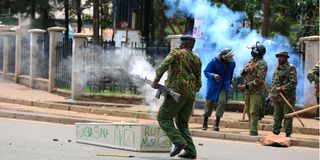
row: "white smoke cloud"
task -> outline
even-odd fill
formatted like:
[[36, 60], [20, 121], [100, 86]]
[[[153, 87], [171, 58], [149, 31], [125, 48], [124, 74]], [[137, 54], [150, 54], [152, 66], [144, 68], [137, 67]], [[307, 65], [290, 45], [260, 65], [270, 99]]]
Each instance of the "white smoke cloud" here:
[[[85, 48], [82, 50], [85, 57], [85, 80], [82, 85], [83, 87], [90, 81], [97, 81], [105, 76], [109, 79], [119, 80], [120, 79], [126, 79], [129, 81], [124, 81], [120, 83], [126, 83], [131, 82], [138, 87], [138, 91], [142, 93], [145, 98], [145, 102], [150, 105], [150, 111], [157, 111], [163, 101], [163, 96], [159, 99], [154, 98], [157, 90], [153, 89], [150, 85], [144, 83], [136, 77], [143, 78], [147, 78], [152, 81], [155, 76], [156, 70], [150, 63], [151, 58], [146, 55], [145, 50], [124, 47], [120, 48], [113, 48], [105, 49], [100, 46], [94, 46], [92, 47]], [[165, 74], [159, 83], [163, 84], [164, 83], [163, 79], [167, 79]]]
[[[170, 6], [175, 5], [175, 7], [169, 7], [165, 14], [168, 16], [173, 16], [178, 11], [179, 11], [186, 15], [191, 16], [201, 23], [198, 28], [193, 28], [199, 30], [203, 33], [200, 38], [197, 38], [194, 50], [200, 57], [203, 65], [202, 70], [204, 69], [211, 59], [218, 55], [219, 51], [226, 47], [233, 49], [235, 54], [234, 58], [236, 63], [236, 67], [234, 73], [236, 77], [239, 76], [241, 70], [251, 57], [251, 50], [246, 46], [253, 45], [259, 40], [265, 46], [267, 50], [264, 58], [268, 64], [268, 72], [266, 80], [268, 84], [271, 84], [272, 74], [277, 63], [277, 60], [275, 54], [282, 50], [288, 50], [290, 57], [289, 62], [294, 64], [297, 67], [299, 67], [299, 58], [293, 51], [286, 37], [280, 35], [270, 39], [264, 38], [255, 30], [251, 30], [248, 28], [242, 27], [242, 23], [246, 16], [246, 12], [236, 12], [231, 10], [224, 5], [218, 6], [206, 0], [165, 0], [166, 6]], [[206, 79], [202, 73], [202, 78], [203, 86], [199, 93], [201, 97], [205, 97], [206, 87]], [[299, 73], [299, 84], [301, 87], [304, 78]], [[299, 72], [302, 69], [298, 68]]]

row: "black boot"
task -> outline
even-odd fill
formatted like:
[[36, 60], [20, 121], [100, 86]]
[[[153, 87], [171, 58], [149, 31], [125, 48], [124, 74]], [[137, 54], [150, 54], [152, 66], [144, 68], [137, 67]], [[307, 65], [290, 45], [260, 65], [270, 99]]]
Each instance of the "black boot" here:
[[286, 133], [286, 137], [291, 137], [291, 133]]
[[214, 123], [213, 130], [215, 131], [219, 131], [219, 129], [220, 117], [216, 116], [215, 125]]
[[202, 130], [207, 130], [208, 126], [208, 117], [206, 116], [204, 116], [203, 127], [202, 125]]

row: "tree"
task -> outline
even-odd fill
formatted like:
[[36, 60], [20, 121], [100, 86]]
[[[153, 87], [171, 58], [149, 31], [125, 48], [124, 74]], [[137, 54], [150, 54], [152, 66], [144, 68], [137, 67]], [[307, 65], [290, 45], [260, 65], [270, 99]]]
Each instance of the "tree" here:
[[262, 36], [267, 37], [268, 37], [269, 31], [269, 25], [270, 9], [270, 0], [264, 0], [263, 3], [264, 1], [263, 8], [263, 19], [262, 32]]
[[99, 0], [94, 0], [93, 3], [93, 41], [94, 43], [98, 43], [99, 41], [99, 16], [100, 18], [99, 13], [99, 2], [100, 4]]

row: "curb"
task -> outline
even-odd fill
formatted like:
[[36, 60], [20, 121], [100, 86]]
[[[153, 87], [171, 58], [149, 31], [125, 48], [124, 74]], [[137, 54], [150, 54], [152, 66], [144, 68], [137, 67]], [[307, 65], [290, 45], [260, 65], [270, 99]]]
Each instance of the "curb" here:
[[30, 113], [18, 111], [2, 110], [0, 112], [0, 117], [5, 118], [18, 119], [25, 120], [29, 120], [45, 122], [57, 123], [66, 124], [72, 124], [72, 125], [77, 122], [109, 122], [111, 121], [106, 121], [90, 119], [82, 118], [74, 118], [62, 116], [50, 115], [35, 113]]
[[[93, 114], [104, 115], [122, 117], [128, 117], [144, 119], [151, 120], [156, 120], [157, 115], [152, 113], [136, 112], [131, 111], [111, 110], [104, 108], [99, 108], [101, 107], [103, 103], [95, 103], [85, 102], [77, 103], [69, 102], [65, 103], [57, 102], [47, 102], [35, 101], [16, 99], [12, 98], [0, 97], [0, 102], [5, 102], [9, 103], [25, 105], [45, 108], [62, 110], [66, 110], [78, 112], [83, 113], [91, 113]], [[231, 121], [227, 121], [221, 120], [221, 126], [227, 128], [248, 129], [248, 122]], [[293, 133], [304, 134], [315, 135], [319, 135], [319, 129], [302, 127], [293, 127]], [[272, 125], [270, 124], [259, 123], [259, 130], [264, 131], [272, 131]], [[189, 123], [203, 124], [203, 117], [190, 117]], [[126, 107], [130, 107], [130, 105], [112, 104], [105, 104], [104, 106], [117, 108]], [[212, 125], [214, 119], [209, 117], [209, 125]], [[100, 106], [100, 107], [94, 107], [91, 105]]]
[[[109, 121], [102, 121], [90, 119], [77, 118], [73, 118], [62, 116], [49, 115], [34, 113], [28, 113], [19, 111], [1, 110], [0, 113], [0, 117], [7, 118], [16, 119], [29, 120], [45, 122], [57, 123], [66, 124], [70, 124], [74, 125], [77, 122], [111, 122]], [[198, 137], [211, 138], [217, 139], [232, 140], [251, 142], [259, 142], [261, 138], [261, 136], [255, 136], [257, 137], [252, 136], [239, 134], [229, 133], [214, 132], [206, 131], [202, 131], [191, 129], [190, 131], [192, 136]], [[291, 142], [293, 146], [299, 146], [315, 148], [319, 148], [319, 142], [317, 141], [307, 140], [292, 138]]]

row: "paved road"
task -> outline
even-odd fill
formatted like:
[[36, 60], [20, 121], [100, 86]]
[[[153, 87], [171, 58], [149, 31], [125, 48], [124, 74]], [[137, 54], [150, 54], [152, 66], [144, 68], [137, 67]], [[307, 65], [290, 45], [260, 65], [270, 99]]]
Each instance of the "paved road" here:
[[[0, 118], [0, 150], [1, 160], [74, 160], [115, 160], [130, 159], [153, 160], [163, 160], [170, 159], [167, 153], [143, 153], [126, 151], [90, 145], [75, 143], [74, 139], [75, 135], [74, 126], [48, 123]], [[283, 148], [269, 147], [258, 144], [233, 141], [207, 139], [201, 138], [194, 138], [198, 153], [198, 159], [207, 160], [292, 160], [319, 160], [319, 150], [315, 149], [298, 147]], [[96, 154], [127, 154], [137, 156], [134, 158], [104, 157], [97, 157]], [[173, 159], [180, 159], [178, 158], [170, 158]]]

